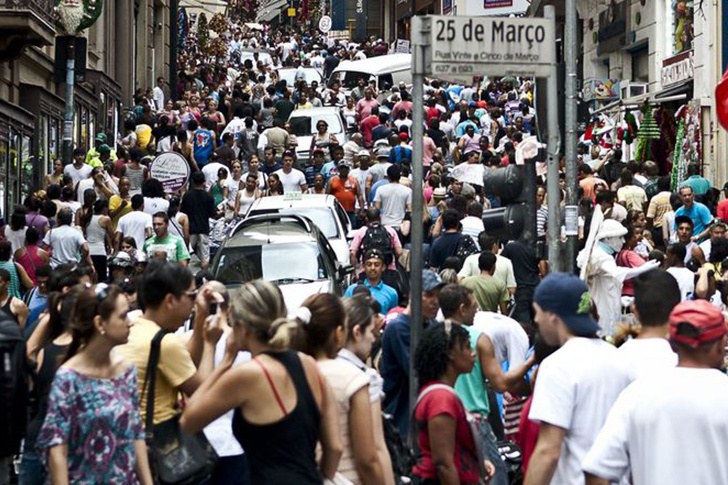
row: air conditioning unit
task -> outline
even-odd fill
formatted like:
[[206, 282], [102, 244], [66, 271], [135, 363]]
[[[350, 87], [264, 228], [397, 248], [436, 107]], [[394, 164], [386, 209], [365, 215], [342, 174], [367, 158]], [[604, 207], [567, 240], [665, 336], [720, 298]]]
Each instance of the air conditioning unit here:
[[646, 94], [648, 91], [648, 83], [642, 82], [637, 82], [628, 80], [624, 80], [620, 82], [620, 98], [623, 100], [632, 98]]

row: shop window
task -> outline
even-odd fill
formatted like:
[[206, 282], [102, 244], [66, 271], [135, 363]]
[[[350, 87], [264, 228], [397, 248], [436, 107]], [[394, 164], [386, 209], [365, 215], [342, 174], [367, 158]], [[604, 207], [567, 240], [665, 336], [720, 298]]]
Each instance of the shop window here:
[[668, 31], [669, 35], [669, 44], [672, 50], [672, 55], [679, 54], [692, 48], [693, 35], [694, 3], [692, 0], [667, 0], [667, 8], [669, 23], [669, 27]]
[[632, 73], [631, 80], [638, 82], [649, 82], [649, 51], [648, 47], [632, 53], [631, 64], [632, 62]]
[[23, 134], [22, 139], [22, 148], [20, 154], [20, 197], [17, 202], [22, 202], [26, 197], [32, 193], [35, 188], [40, 188], [40, 178], [44, 172], [40, 172], [34, 173], [35, 158], [32, 154], [32, 137]]

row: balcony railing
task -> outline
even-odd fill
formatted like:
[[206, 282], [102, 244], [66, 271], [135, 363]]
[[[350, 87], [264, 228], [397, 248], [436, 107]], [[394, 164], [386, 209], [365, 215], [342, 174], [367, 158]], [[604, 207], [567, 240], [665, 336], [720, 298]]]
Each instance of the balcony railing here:
[[56, 2], [53, 0], [0, 0], [0, 9], [19, 10], [30, 10], [41, 19], [48, 23], [51, 27], [55, 27], [55, 10], [54, 10]]

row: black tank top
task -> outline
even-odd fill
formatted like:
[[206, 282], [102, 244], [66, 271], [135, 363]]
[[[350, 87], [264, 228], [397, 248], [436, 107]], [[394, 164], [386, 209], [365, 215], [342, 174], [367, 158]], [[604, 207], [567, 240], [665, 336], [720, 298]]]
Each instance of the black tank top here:
[[33, 445], [43, 423], [47, 411], [49, 394], [54, 377], [69, 346], [50, 343], [43, 348], [43, 359], [40, 370], [32, 375], [33, 383], [33, 391], [31, 396], [30, 415], [30, 421], [27, 428], [26, 438], [26, 446]]
[[18, 320], [17, 315], [14, 314], [11, 309], [11, 304], [14, 299], [14, 297], [13, 296], [9, 296], [5, 304], [0, 307], [0, 311], [4, 312], [6, 314], [11, 318], [16, 321], [17, 324]]
[[292, 379], [297, 395], [297, 406], [287, 415], [275, 423], [263, 425], [252, 424], [246, 421], [239, 408], [235, 409], [233, 419], [233, 433], [245, 451], [251, 471], [251, 483], [255, 485], [302, 484], [320, 485], [323, 481], [316, 464], [315, 451], [319, 435], [321, 416], [314, 397], [307, 380], [303, 366], [296, 352], [292, 351], [266, 352], [267, 355], [281, 363]]

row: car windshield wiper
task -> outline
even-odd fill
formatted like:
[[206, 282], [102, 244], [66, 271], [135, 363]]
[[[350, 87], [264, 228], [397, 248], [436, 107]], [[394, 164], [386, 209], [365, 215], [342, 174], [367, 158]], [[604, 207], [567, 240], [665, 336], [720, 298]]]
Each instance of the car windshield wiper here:
[[304, 283], [312, 283], [317, 280], [307, 278], [297, 277], [290, 277], [288, 278], [282, 278], [274, 280], [271, 280], [272, 283], [281, 284]]

